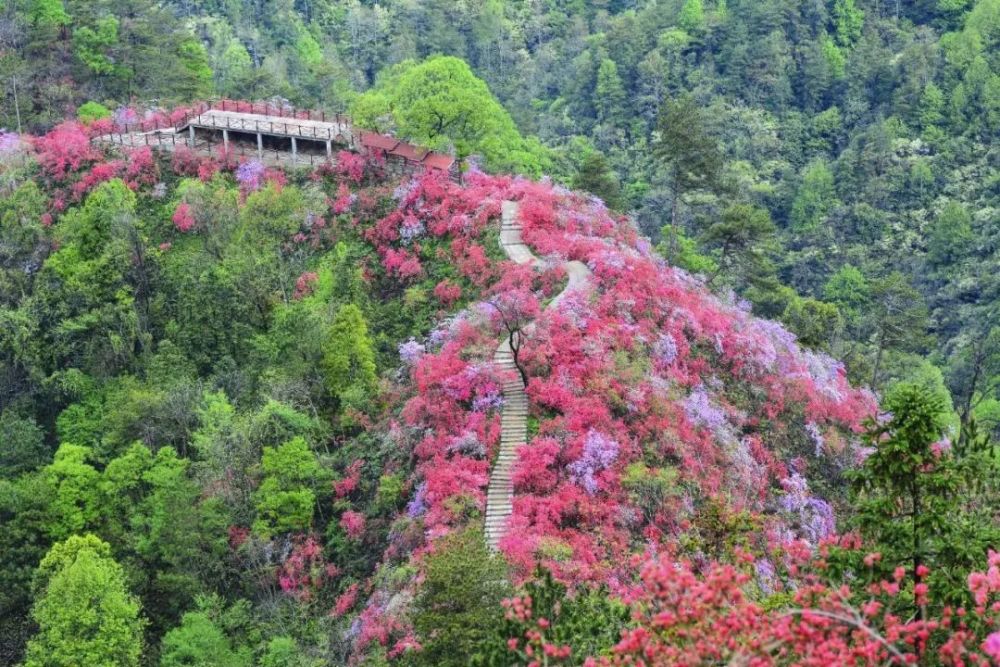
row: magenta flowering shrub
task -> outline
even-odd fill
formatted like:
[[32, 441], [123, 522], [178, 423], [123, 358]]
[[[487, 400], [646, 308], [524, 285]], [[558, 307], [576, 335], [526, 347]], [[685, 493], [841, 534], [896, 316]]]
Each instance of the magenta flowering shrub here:
[[[399, 349], [407, 379], [400, 388], [406, 397], [396, 434], [401, 446], [412, 448], [416, 467], [403, 520], [420, 525], [425, 545], [412, 551], [416, 560], [437, 537], [482, 516], [492, 457], [498, 443], [503, 380], [489, 363], [498, 343], [512, 328], [521, 332], [531, 414], [538, 420], [537, 434], [518, 450], [514, 472], [514, 513], [500, 549], [523, 577], [540, 561], [565, 580], [623, 581], [632, 573], [629, 556], [650, 547], [670, 546], [707, 498], [727, 499], [729, 511], [745, 510], [759, 517], [766, 529], [759, 536], [762, 553], [789, 540], [804, 539], [815, 546], [833, 530], [833, 508], [796, 484], [809, 472], [808, 463], [795, 451], [797, 478], [789, 470], [793, 453], [774, 450], [772, 441], [824, 439], [805, 450], [819, 458], [850, 446], [851, 435], [876, 408], [871, 394], [851, 388], [839, 363], [797, 347], [794, 336], [777, 324], [753, 318], [744, 304], [712, 296], [698, 280], [663, 263], [625, 220], [614, 217], [601, 204], [547, 184], [468, 173], [465, 188], [438, 177], [414, 178], [393, 190], [388, 213], [364, 230], [388, 273], [404, 283], [423, 279], [432, 257], [448, 260], [463, 280], [479, 289], [480, 301], [440, 321], [423, 342], [407, 341]], [[547, 258], [543, 269], [489, 260], [479, 239], [489, 222], [497, 224], [503, 199], [518, 199], [524, 238], [537, 256]], [[677, 486], [652, 515], [644, 513], [622, 481], [626, 468], [639, 461], [652, 470], [669, 466], [677, 472]], [[357, 636], [392, 647], [408, 635], [405, 622], [374, 604], [363, 610]], [[565, 260], [581, 260], [592, 272], [590, 288], [571, 292], [546, 311], [541, 305], [563, 288]], [[443, 294], [457, 279], [451, 277], [433, 290], [444, 306], [453, 298]]]

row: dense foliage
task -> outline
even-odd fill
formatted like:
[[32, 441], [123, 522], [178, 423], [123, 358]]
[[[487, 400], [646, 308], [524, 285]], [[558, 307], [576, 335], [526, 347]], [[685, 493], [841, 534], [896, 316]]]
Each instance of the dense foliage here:
[[[15, 0], [0, 8], [0, 200], [0, 665], [480, 665], [867, 664], [984, 665], [1000, 661], [998, 526], [1000, 399], [996, 138], [1000, 129], [1000, 1], [955, 0], [885, 3], [872, 0], [659, 0], [427, 2]], [[281, 170], [224, 155], [103, 149], [93, 137], [141, 119], [179, 119], [189, 102], [217, 94], [349, 111], [358, 124], [466, 158], [460, 183], [435, 173], [390, 178], [382, 160], [345, 151], [317, 170]], [[486, 549], [480, 529], [501, 434], [504, 384], [525, 382], [528, 440], [515, 454], [513, 513], [497, 554]], [[514, 264], [497, 243], [503, 202], [516, 203], [516, 220], [537, 264]], [[492, 361], [500, 340], [514, 343], [516, 375]], [[569, 260], [587, 265], [586, 286], [564, 292]]]

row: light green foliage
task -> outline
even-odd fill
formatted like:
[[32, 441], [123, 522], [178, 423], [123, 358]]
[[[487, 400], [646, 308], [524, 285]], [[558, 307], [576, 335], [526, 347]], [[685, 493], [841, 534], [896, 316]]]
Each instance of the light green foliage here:
[[923, 91], [920, 102], [920, 122], [924, 128], [934, 127], [940, 125], [945, 119], [946, 100], [943, 91], [932, 81], [926, 84]]
[[110, 117], [111, 113], [109, 109], [100, 103], [92, 101], [88, 101], [82, 105], [77, 110], [77, 117], [81, 122], [88, 123], [93, 121]]
[[471, 528], [450, 534], [438, 541], [433, 552], [426, 559], [423, 581], [414, 603], [413, 620], [414, 628], [424, 649], [413, 656], [413, 664], [439, 667], [464, 666], [481, 658], [502, 617], [501, 600], [511, 592], [502, 558], [488, 550], [481, 531]]
[[950, 265], [964, 258], [972, 248], [976, 240], [971, 224], [971, 216], [961, 203], [953, 201], [948, 201], [934, 220], [928, 243], [928, 255], [931, 262], [937, 266], [945, 266]]
[[626, 94], [616, 64], [613, 60], [606, 58], [601, 61], [597, 74], [594, 105], [597, 110], [597, 117], [600, 122], [615, 123], [620, 122], [622, 116], [621, 112], [627, 100]]
[[28, 17], [35, 26], [46, 28], [50, 28], [64, 26], [70, 23], [70, 17], [65, 10], [63, 4], [62, 0], [29, 0], [28, 5]]
[[94, 525], [100, 515], [100, 495], [98, 487], [99, 473], [88, 461], [90, 454], [89, 448], [64, 442], [57, 450], [52, 463], [42, 469], [43, 478], [54, 494], [50, 506], [52, 514], [52, 522], [48, 527], [49, 535], [54, 539], [63, 539]]
[[944, 35], [940, 40], [946, 57], [960, 79], [951, 92], [952, 114], [959, 124], [979, 132], [988, 131], [996, 132], [1000, 125], [1000, 63], [997, 57], [997, 47], [1000, 43], [1000, 0], [978, 0], [966, 16], [964, 30]]
[[399, 474], [383, 474], [379, 479], [378, 487], [376, 492], [375, 507], [379, 511], [391, 514], [398, 510], [404, 494], [404, 481]]
[[[476, 154], [481, 155], [490, 169], [539, 175], [549, 161], [537, 140], [526, 140], [521, 136], [509, 115], [496, 101], [483, 81], [474, 76], [468, 65], [459, 58], [436, 55], [422, 62], [405, 61], [383, 73], [372, 90], [361, 95], [351, 109], [353, 120], [363, 126], [381, 129], [395, 129], [398, 135], [420, 145], [441, 150], [454, 149], [460, 157]], [[387, 126], [384, 119], [390, 119], [391, 126]]]
[[122, 544], [128, 526], [129, 514], [144, 494], [143, 476], [151, 465], [153, 456], [147, 447], [136, 443], [121, 455], [109, 462], [102, 473], [98, 487], [101, 496], [102, 518], [107, 527], [103, 534], [114, 544]]
[[802, 233], [815, 233], [827, 224], [827, 217], [830, 211], [837, 203], [837, 199], [833, 175], [825, 161], [817, 160], [806, 167], [802, 176], [802, 181], [792, 205], [790, 220], [793, 230]]
[[293, 638], [286, 636], [272, 638], [267, 644], [266, 650], [260, 662], [261, 667], [317, 667], [321, 661], [311, 660], [305, 656]]
[[835, 25], [835, 34], [838, 42], [841, 46], [849, 48], [855, 44], [860, 38], [864, 20], [864, 13], [856, 7], [855, 0], [834, 0], [833, 9], [833, 17]]
[[704, 12], [702, 0], [685, 0], [677, 20], [678, 25], [689, 34], [696, 35], [700, 33], [704, 28]]
[[112, 558], [109, 545], [93, 535], [71, 537], [53, 546], [40, 565], [36, 582], [40, 593], [31, 614], [40, 628], [28, 644], [25, 667], [77, 667], [81, 665], [93, 665], [97, 667], [129, 667], [138, 665], [142, 649], [143, 622], [139, 614], [139, 602], [128, 592], [124, 572]]
[[254, 525], [255, 531], [264, 536], [307, 530], [311, 525], [316, 498], [315, 489], [319, 480], [320, 471], [315, 455], [302, 438], [296, 438], [275, 448], [265, 446], [261, 462], [263, 478], [254, 495], [258, 518]]
[[208, 557], [216, 557], [224, 547], [222, 530], [224, 518], [218, 515], [217, 510], [211, 501], [202, 499], [199, 487], [188, 475], [190, 462], [179, 457], [174, 449], [164, 446], [156, 454], [141, 477], [146, 493], [132, 511], [130, 519], [136, 552], [148, 560], [178, 570], [197, 570], [197, 564], [210, 568], [217, 566]]
[[197, 611], [184, 614], [181, 625], [173, 629], [164, 636], [161, 649], [160, 667], [184, 667], [188, 666], [207, 667], [242, 667], [249, 664], [249, 656], [240, 654], [234, 651], [229, 640], [222, 631], [205, 612]]
[[116, 17], [110, 16], [96, 20], [94, 28], [86, 26], [74, 30], [73, 39], [76, 57], [90, 70], [99, 75], [109, 75], [115, 70], [114, 58], [109, 53], [118, 44], [118, 33], [119, 23]]
[[367, 395], [374, 392], [377, 384], [375, 357], [364, 316], [359, 308], [353, 304], [346, 304], [339, 309], [331, 325], [324, 348], [323, 363], [328, 389], [345, 404], [354, 407], [360, 407], [371, 398]]
[[303, 30], [296, 41], [295, 45], [296, 51], [299, 57], [304, 64], [310, 67], [314, 67], [322, 63], [323, 59], [323, 55], [320, 45], [309, 32]]
[[183, 75], [177, 85], [179, 96], [183, 99], [193, 100], [203, 98], [211, 94], [213, 73], [209, 65], [208, 54], [203, 44], [195, 39], [187, 39], [180, 44], [178, 50], [179, 61], [181, 66], [180, 73]]
[[713, 276], [719, 272], [719, 265], [710, 257], [699, 252], [696, 241], [687, 236], [682, 232], [676, 231], [669, 225], [665, 225], [661, 231], [661, 236], [664, 240], [657, 247], [658, 252], [673, 265], [683, 269], [695, 275]]
[[40, 340], [31, 343], [28, 353], [40, 355], [39, 364], [61, 374], [75, 367], [97, 377], [106, 376], [128, 362], [141, 340], [146, 340], [136, 308], [132, 282], [145, 277], [149, 266], [136, 266], [133, 262], [134, 243], [139, 236], [136, 217], [136, 197], [120, 179], [114, 179], [100, 185], [91, 192], [84, 204], [63, 217], [57, 233], [60, 248], [48, 257], [41, 272], [44, 279], [34, 295], [43, 312], [39, 323], [43, 333]]
[[245, 46], [235, 39], [231, 39], [223, 51], [219, 60], [214, 69], [216, 76], [217, 88], [228, 95], [238, 95], [248, 83], [253, 71], [253, 62]]
[[846, 70], [846, 58], [841, 48], [832, 37], [825, 36], [821, 43], [822, 53], [830, 72], [833, 77], [838, 79], [844, 77]]
[[823, 296], [825, 300], [836, 305], [849, 324], [857, 323], [862, 314], [862, 310], [870, 300], [870, 285], [864, 276], [858, 268], [849, 264], [845, 264], [830, 277], [823, 288]]

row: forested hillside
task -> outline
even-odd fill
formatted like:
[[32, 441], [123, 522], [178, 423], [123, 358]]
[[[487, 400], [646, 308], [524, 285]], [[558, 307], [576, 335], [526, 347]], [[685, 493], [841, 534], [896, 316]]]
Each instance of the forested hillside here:
[[[1000, 665], [1000, 306], [1000, 0], [389, 0], [385, 2], [317, 0], [8, 0], [0, 14], [0, 416], [0, 665], [302, 665]], [[356, 126], [458, 157], [461, 173], [402, 172], [356, 143], [311, 166], [276, 168], [253, 154], [226, 152], [171, 130], [171, 149], [117, 147], [107, 137], [191, 116], [191, 103], [212, 98], [263, 100], [284, 119], [301, 107], [346, 114]]]

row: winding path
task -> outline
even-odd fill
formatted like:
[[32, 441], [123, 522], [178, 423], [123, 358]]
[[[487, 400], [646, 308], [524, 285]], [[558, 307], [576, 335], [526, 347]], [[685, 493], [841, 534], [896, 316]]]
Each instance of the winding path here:
[[[503, 384], [504, 403], [501, 415], [501, 438], [498, 456], [492, 469], [488, 487], [485, 518], [485, 535], [488, 546], [493, 550], [497, 550], [500, 539], [504, 536], [512, 510], [513, 490], [512, 471], [517, 455], [517, 448], [527, 441], [527, 425], [528, 403], [525, 387], [515, 366], [509, 343], [506, 339], [497, 348], [494, 355], [494, 363], [512, 378]], [[510, 259], [519, 264], [533, 263], [541, 267], [542, 263], [531, 251], [521, 238], [521, 227], [518, 217], [518, 203], [505, 200], [502, 204], [502, 220], [500, 238], [501, 247]], [[555, 307], [570, 291], [587, 286], [590, 272], [586, 265], [578, 261], [564, 262], [568, 278], [566, 286], [547, 307]]]

